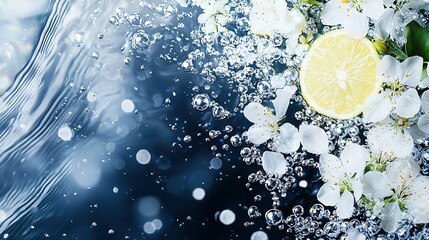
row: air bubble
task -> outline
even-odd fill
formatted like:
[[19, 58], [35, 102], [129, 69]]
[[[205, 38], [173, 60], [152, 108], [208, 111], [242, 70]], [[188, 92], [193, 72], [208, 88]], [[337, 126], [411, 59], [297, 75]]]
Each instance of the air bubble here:
[[265, 215], [266, 221], [266, 223], [270, 226], [272, 226], [277, 225], [281, 223], [283, 219], [283, 215], [281, 211], [277, 209], [271, 209], [267, 211]]
[[221, 212], [219, 216], [219, 220], [225, 225], [230, 225], [235, 221], [236, 217], [235, 213], [228, 209], [226, 209]]
[[195, 188], [192, 193], [193, 198], [196, 200], [200, 200], [204, 199], [205, 195], [205, 190], [201, 188]]
[[251, 236], [250, 240], [269, 240], [268, 236], [265, 232], [261, 231], [258, 231], [254, 232]]
[[138, 151], [136, 155], [136, 159], [139, 163], [145, 165], [143, 164], [147, 164], [149, 163], [151, 159], [151, 155], [147, 150], [143, 149], [142, 149]]
[[150, 43], [150, 37], [147, 33], [142, 30], [138, 30], [132, 37], [132, 47], [137, 50], [145, 50], [149, 47]]
[[68, 126], [66, 125], [62, 125], [58, 130], [58, 136], [64, 141], [70, 141], [73, 137], [74, 134], [72, 129]]
[[128, 21], [134, 26], [139, 26], [142, 22], [142, 16], [141, 18], [140, 14], [134, 13], [128, 16]]
[[130, 99], [126, 99], [122, 101], [121, 106], [122, 111], [124, 111], [126, 113], [130, 113], [134, 111], [135, 107], [134, 103]]
[[251, 218], [256, 218], [261, 216], [261, 215], [257, 206], [251, 206], [251, 208], [250, 206], [248, 210], [247, 213], [248, 211], [248, 216]]
[[325, 211], [323, 205], [319, 204], [316, 204], [312, 206], [309, 211], [310, 216], [317, 220], [319, 220], [323, 218], [325, 214]]
[[198, 110], [203, 111], [207, 109], [209, 107], [210, 103], [210, 99], [208, 95], [206, 94], [198, 94], [193, 97], [192, 104], [193, 108], [194, 108]]

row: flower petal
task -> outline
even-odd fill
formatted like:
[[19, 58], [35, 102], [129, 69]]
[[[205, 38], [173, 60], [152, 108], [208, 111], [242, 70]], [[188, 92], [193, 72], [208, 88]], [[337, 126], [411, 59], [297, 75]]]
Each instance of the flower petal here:
[[353, 143], [349, 143], [343, 150], [340, 156], [340, 158], [343, 164], [343, 167], [347, 173], [350, 173], [350, 175], [355, 175], [353, 174], [357, 173], [357, 177], [364, 175], [363, 174], [366, 162], [370, 160], [370, 155], [367, 149], [364, 147], [358, 144]]
[[423, 71], [422, 74], [421, 80], [418, 85], [421, 89], [424, 89], [428, 87], [429, 85], [429, 80], [428, 71]]
[[336, 210], [338, 217], [340, 217], [342, 219], [350, 218], [352, 216], [354, 208], [354, 199], [352, 194], [347, 190], [345, 190], [341, 196], [337, 204], [336, 205]]
[[429, 114], [425, 113], [427, 114], [422, 115], [419, 119], [417, 124], [419, 129], [425, 133], [429, 133]]
[[326, 206], [335, 206], [339, 200], [340, 196], [340, 190], [338, 186], [330, 182], [327, 182], [320, 188], [317, 194], [317, 198], [319, 202], [320, 202]]
[[386, 197], [390, 196], [394, 193], [393, 192], [388, 184], [388, 179], [386, 173], [377, 171], [370, 171], [366, 173], [365, 174], [362, 181], [363, 187], [363, 193], [366, 197], [371, 199], [374, 198], [380, 198], [382, 199]]
[[294, 152], [298, 150], [300, 146], [300, 135], [297, 128], [291, 124], [290, 123], [286, 123], [281, 126], [279, 130], [279, 134], [274, 141], [274, 146], [277, 151], [284, 153], [290, 153]]
[[410, 57], [403, 61], [400, 65], [400, 75], [398, 76], [400, 80], [398, 81], [401, 83], [408, 86], [415, 87], [417, 86], [421, 79], [422, 72], [423, 68], [423, 58], [419, 56], [412, 56], [414, 57]]
[[389, 126], [385, 126], [377, 126], [373, 128], [368, 131], [367, 140], [372, 153], [378, 155], [382, 155], [386, 157], [391, 159], [398, 158], [404, 158], [411, 154], [414, 146], [413, 140], [411, 136], [408, 131], [402, 131]]
[[319, 159], [320, 165], [319, 170], [321, 175], [325, 182], [326, 181], [330, 181], [334, 182], [344, 177], [345, 171], [342, 164], [341, 160], [337, 157], [331, 154], [322, 154]]
[[417, 174], [413, 169], [410, 163], [406, 160], [399, 159], [389, 163], [386, 168], [386, 175], [388, 179], [388, 183], [391, 188], [395, 189], [396, 193], [397, 192], [404, 190], [402, 189], [412, 184], [413, 181]]
[[356, 179], [352, 179], [351, 182], [352, 187], [353, 191], [354, 198], [357, 200], [359, 200], [361, 197], [363, 193], [363, 187], [361, 181]]
[[412, 88], [411, 88], [406, 91], [406, 92], [402, 93], [398, 98], [397, 96], [394, 112], [400, 116], [401, 117], [406, 118], [410, 118], [414, 116], [419, 112], [421, 103], [420, 102], [420, 98], [416, 89]]
[[378, 0], [368, 0], [361, 3], [361, 6], [363, 10], [363, 14], [375, 20], [377, 20], [383, 15], [384, 11], [384, 5], [382, 1]]
[[[276, 28], [279, 33], [285, 35], [289, 40], [294, 39], [292, 40], [297, 40], [299, 36], [305, 28], [306, 20], [305, 22], [305, 17], [301, 12], [299, 9], [295, 8], [289, 11], [286, 10], [288, 9], [282, 11], [281, 9], [277, 8], [278, 18], [278, 20]], [[279, 0], [284, 3], [286, 2], [283, 0]]]
[[394, 7], [395, 6], [394, 2], [397, 0], [383, 0], [384, 5], [387, 7]]
[[271, 138], [273, 137], [272, 129], [269, 127], [261, 125], [254, 124], [249, 128], [247, 132], [249, 141], [256, 145], [259, 145], [266, 142], [267, 141]]
[[286, 160], [283, 155], [283, 154], [276, 152], [266, 151], [263, 153], [262, 160], [262, 164], [264, 171], [268, 174], [276, 174], [280, 176], [281, 177], [286, 171], [287, 164]]
[[272, 114], [271, 110], [265, 107], [262, 104], [258, 103], [252, 102], [245, 106], [243, 113], [246, 118], [251, 122], [253, 123], [267, 126], [269, 122], [270, 123], [276, 122], [276, 121], [273, 114]]
[[383, 14], [375, 23], [375, 30], [374, 35], [381, 39], [387, 39], [393, 30], [394, 26], [393, 25], [393, 21], [395, 10], [391, 8], [386, 8], [388, 9], [385, 9]]
[[345, 10], [347, 6], [346, 4], [341, 4], [341, 2], [339, 1], [330, 1], [325, 4], [322, 12], [320, 17], [321, 19], [322, 24], [327, 25], [332, 25], [330, 26], [342, 24], [343, 21], [346, 16], [345, 11]]
[[387, 92], [382, 92], [378, 94], [374, 94], [368, 97], [364, 105], [363, 116], [365, 121], [368, 122], [377, 122], [381, 121], [387, 117], [391, 111], [393, 107], [393, 104]]
[[365, 37], [367, 33], [369, 28], [369, 22], [368, 18], [364, 14], [359, 12], [354, 9], [350, 9], [348, 12], [348, 16], [344, 18], [342, 25], [344, 29], [348, 34], [350, 36], [354, 38], [360, 38]]
[[342, 164], [340, 159], [333, 155], [328, 153], [327, 153], [320, 155], [320, 160], [319, 158], [320, 166], [319, 168], [320, 174], [325, 182], [331, 181], [334, 182], [340, 179], [344, 176], [345, 172], [343, 168], [343, 164]]
[[409, 192], [410, 196], [406, 201], [407, 208], [408, 208], [411, 214], [415, 217], [414, 221], [417, 223], [429, 223], [429, 207], [428, 209], [429, 203], [429, 176], [421, 176], [416, 178], [414, 182], [410, 186]]
[[249, 23], [251, 32], [255, 34], [264, 35], [270, 35], [275, 30], [274, 28], [276, 25], [276, 17], [272, 17], [276, 15], [275, 4], [273, 0], [258, 1], [254, 0], [252, 2], [253, 5], [250, 11], [249, 18]]
[[318, 154], [327, 153], [329, 149], [328, 146], [329, 143], [328, 138], [325, 131], [319, 127], [313, 125], [309, 125], [303, 124], [300, 127], [299, 132], [301, 136], [301, 142], [304, 148], [309, 152], [314, 154]]
[[421, 105], [423, 110], [427, 113], [429, 112], [429, 90], [424, 91], [421, 97]]
[[280, 119], [281, 118], [286, 114], [288, 107], [290, 103], [290, 100], [294, 93], [296, 92], [297, 88], [296, 86], [287, 86], [282, 89], [277, 90], [276, 93], [276, 98], [272, 101], [274, 106], [276, 119]]
[[377, 68], [377, 79], [378, 79], [383, 82], [389, 83], [393, 83], [400, 77], [400, 73], [396, 73], [400, 70], [400, 65], [399, 61], [395, 58], [389, 55], [385, 55], [381, 60], [378, 65]]
[[402, 213], [397, 202], [389, 202], [383, 209], [380, 216], [381, 220], [381, 226], [383, 230], [389, 233], [395, 232], [396, 230], [399, 226], [399, 221], [400, 221], [402, 217]]

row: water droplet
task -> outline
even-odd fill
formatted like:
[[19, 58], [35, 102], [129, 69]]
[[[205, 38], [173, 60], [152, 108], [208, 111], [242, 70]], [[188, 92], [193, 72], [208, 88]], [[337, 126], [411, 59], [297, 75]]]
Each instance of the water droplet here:
[[94, 52], [93, 51], [92, 56], [94, 59], [98, 59], [99, 57], [99, 53], [98, 52]]
[[184, 142], [187, 143], [191, 142], [192, 138], [190, 135], [186, 135], [183, 139]]
[[86, 35], [82, 32], [78, 33], [75, 33], [74, 38], [76, 43], [78, 47], [80, 47], [84, 41], [84, 35]]

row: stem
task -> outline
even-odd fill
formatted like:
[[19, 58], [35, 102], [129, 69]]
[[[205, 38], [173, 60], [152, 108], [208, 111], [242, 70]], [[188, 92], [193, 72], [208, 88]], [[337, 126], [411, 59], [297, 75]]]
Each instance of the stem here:
[[312, 4], [312, 5], [321, 6], [319, 7], [323, 6], [323, 3], [319, 2], [316, 0], [299, 0], [303, 3]]
[[400, 60], [404, 60], [408, 57], [406, 53], [400, 48], [398, 46], [395, 42], [390, 39], [387, 39], [385, 43], [389, 46], [390, 50], [390, 52], [396, 55]]

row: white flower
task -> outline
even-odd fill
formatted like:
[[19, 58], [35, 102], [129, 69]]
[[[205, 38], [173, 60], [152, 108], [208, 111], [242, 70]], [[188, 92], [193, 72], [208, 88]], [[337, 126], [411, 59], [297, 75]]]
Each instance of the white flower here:
[[283, 154], [276, 152], [266, 151], [263, 153], [262, 160], [262, 164], [264, 171], [268, 174], [277, 174], [280, 178], [286, 171], [287, 163], [285, 158], [284, 158]]
[[342, 0], [330, 0], [324, 7], [323, 11], [321, 14], [321, 20], [324, 25], [342, 25], [345, 31], [352, 37], [359, 38], [363, 37], [367, 34], [369, 27], [369, 18], [376, 20], [383, 14], [384, 8], [382, 0], [358, 0], [360, 1], [350, 0], [346, 1]]
[[300, 11], [299, 9], [295, 9], [289, 10], [287, 4], [285, 0], [252, 0], [253, 5], [250, 11], [249, 19], [250, 29], [252, 33], [260, 35], [269, 35], [275, 32], [277, 32], [287, 37], [287, 38], [297, 40], [299, 36], [304, 29], [306, 24], [304, 15]]
[[320, 156], [320, 172], [325, 183], [319, 190], [317, 197], [320, 202], [327, 206], [336, 206], [337, 214], [342, 219], [351, 217], [354, 209], [354, 199], [359, 200], [363, 192], [361, 181], [364, 172], [365, 164], [370, 159], [370, 155], [367, 149], [357, 144], [352, 143], [346, 146], [343, 150], [339, 158], [331, 154], [324, 154]]
[[377, 68], [377, 79], [381, 80], [383, 84], [383, 89], [380, 93], [369, 96], [366, 101], [364, 106], [363, 115], [366, 122], [378, 122], [384, 119], [392, 112], [404, 118], [412, 118], [420, 109], [420, 99], [416, 89], [415, 88], [420, 82], [422, 72], [423, 60], [421, 57], [416, 56], [408, 58], [401, 63], [393, 57], [386, 55], [380, 62]]
[[194, 4], [202, 8], [204, 12], [198, 16], [198, 22], [203, 25], [202, 29], [206, 34], [210, 34], [218, 32], [222, 32], [226, 31], [225, 25], [227, 25], [230, 8], [228, 4], [228, 0], [193, 0]]
[[429, 90], [428, 90], [424, 92], [421, 97], [421, 102], [422, 108], [425, 113], [421, 116], [420, 117], [417, 124], [419, 129], [425, 133], [429, 133]]
[[414, 18], [409, 16], [413, 15], [421, 9], [428, 9], [428, 2], [423, 1], [419, 0], [403, 0], [397, 1], [389, 0], [385, 0], [384, 3], [387, 7], [384, 11], [382, 15], [375, 23], [375, 29], [374, 33], [375, 37], [379, 38], [384, 40], [390, 37], [391, 38], [400, 44], [404, 44], [406, 40], [405, 34], [404, 32], [405, 26], [414, 20], [418, 21], [422, 25], [424, 25], [420, 18]]
[[272, 101], [275, 109], [275, 115], [271, 109], [265, 107], [259, 103], [249, 103], [244, 109], [244, 115], [250, 122], [255, 123], [247, 130], [248, 140], [257, 145], [264, 143], [273, 138], [273, 143], [275, 150], [284, 153], [291, 153], [297, 151], [301, 145], [309, 152], [315, 154], [320, 154], [328, 152], [328, 138], [325, 131], [319, 127], [305, 124], [301, 125], [299, 131], [296, 127], [289, 123], [285, 123], [279, 127], [278, 123], [286, 113], [288, 108], [290, 99], [297, 89], [295, 86], [287, 86], [276, 91], [276, 98]]
[[414, 223], [429, 223], [429, 197], [429, 176], [419, 176], [419, 166], [412, 160], [396, 160], [387, 165], [386, 173], [389, 183], [389, 187], [393, 189], [394, 193], [391, 199], [392, 201], [385, 206], [381, 213], [381, 225], [384, 230], [388, 232], [393, 232], [398, 228], [402, 215], [401, 206], [403, 206], [409, 210], [409, 212], [414, 218]]
[[249, 128], [248, 133], [248, 137], [251, 142], [257, 145], [259, 145], [277, 136], [279, 130], [278, 121], [285, 115], [288, 108], [290, 99], [297, 89], [295, 86], [287, 86], [284, 88], [276, 91], [277, 96], [273, 103], [275, 111], [275, 116], [272, 111], [272, 110], [268, 108], [263, 106], [262, 104], [253, 102], [248, 104], [244, 109], [244, 116], [251, 122], [255, 124]]
[[[394, 121], [384, 121], [381, 125], [376, 125], [368, 131], [367, 139], [369, 148], [370, 148], [373, 155], [383, 161], [392, 160], [396, 158], [405, 158], [411, 154], [414, 146], [413, 139], [407, 129], [403, 126], [398, 125], [398, 123]], [[401, 118], [399, 121], [404, 121], [406, 120]]]

